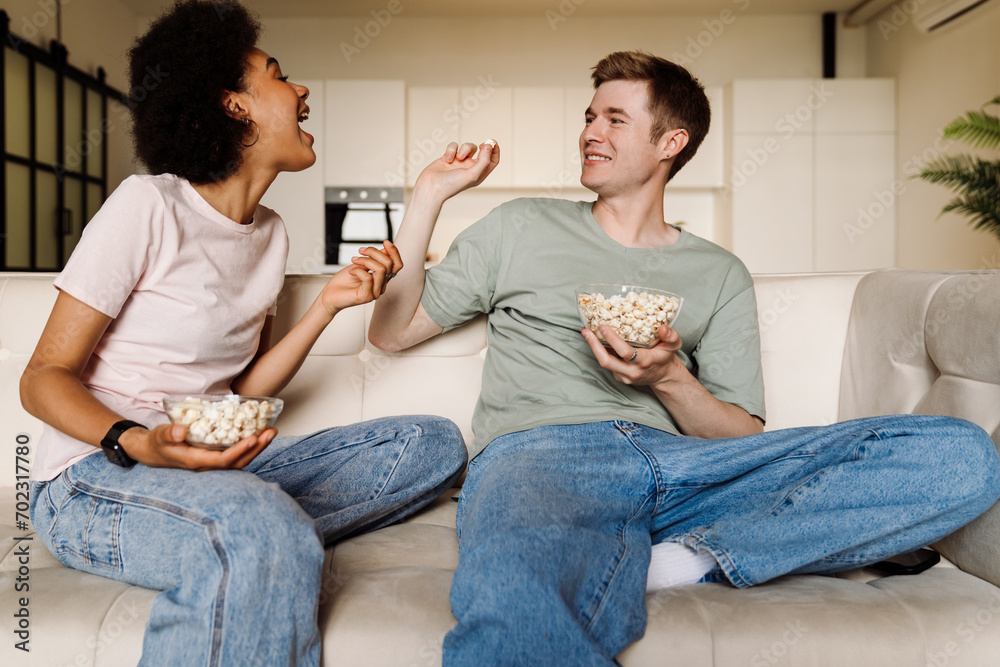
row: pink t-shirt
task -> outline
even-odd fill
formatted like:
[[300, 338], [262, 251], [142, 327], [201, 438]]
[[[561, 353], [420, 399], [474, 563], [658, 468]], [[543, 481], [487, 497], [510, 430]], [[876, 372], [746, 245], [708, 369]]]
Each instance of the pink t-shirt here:
[[[154, 176], [132, 176], [123, 182], [89, 223], [66, 266], [55, 281], [55, 286], [113, 319], [82, 374], [81, 381], [103, 403], [126, 418], [149, 427], [168, 422], [160, 401], [165, 394], [229, 393], [231, 382], [253, 359], [266, 315], [275, 313], [277, 297], [283, 283], [288, 241], [282, 219], [270, 209], [258, 205], [252, 224], [240, 225], [212, 208], [185, 179], [167, 174]], [[40, 440], [31, 479], [48, 481], [81, 458], [102, 451], [46, 425]]]

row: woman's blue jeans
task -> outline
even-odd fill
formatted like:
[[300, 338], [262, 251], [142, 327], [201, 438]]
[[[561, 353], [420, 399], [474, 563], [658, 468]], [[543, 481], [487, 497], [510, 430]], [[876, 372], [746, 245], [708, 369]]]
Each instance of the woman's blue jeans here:
[[719, 578], [743, 588], [786, 574], [832, 572], [855, 568], [930, 544], [987, 510], [1000, 497], [1000, 471], [996, 447], [982, 428], [959, 419], [908, 415], [863, 419], [823, 427], [790, 429], [741, 438], [710, 440], [676, 436], [634, 423], [615, 421], [579, 425], [542, 427], [499, 437], [471, 462], [459, 505], [460, 560], [451, 591], [452, 610], [459, 623], [444, 639], [445, 666], [612, 665], [618, 652], [643, 635], [646, 621], [645, 589], [651, 544], [674, 540], [712, 554], [719, 563]]
[[464, 469], [467, 453], [461, 433], [450, 420], [422, 416], [386, 418], [318, 432], [305, 437], [277, 437], [246, 469], [208, 472], [150, 468], [140, 464], [126, 470], [109, 463], [101, 453], [82, 459], [51, 482], [33, 484], [31, 516], [35, 530], [55, 556], [69, 567], [162, 591], [154, 600], [144, 639], [141, 665], [149, 667], [319, 665], [321, 649], [316, 622], [325, 544], [392, 523], [437, 497], [454, 483]]

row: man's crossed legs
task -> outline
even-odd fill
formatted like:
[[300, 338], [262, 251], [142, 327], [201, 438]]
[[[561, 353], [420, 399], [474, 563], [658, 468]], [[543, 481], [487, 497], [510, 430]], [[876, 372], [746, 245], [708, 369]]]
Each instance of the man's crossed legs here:
[[627, 421], [541, 427], [499, 437], [470, 464], [459, 507], [460, 560], [451, 592], [452, 609], [459, 623], [444, 639], [445, 666], [478, 665], [489, 655], [491, 665], [611, 665], [619, 652], [642, 635], [646, 623], [645, 590], [651, 543], [680, 542], [713, 556], [718, 563], [714, 575], [742, 588], [786, 574], [849, 570], [932, 543], [982, 513], [1000, 497], [1000, 464], [995, 446], [981, 428], [960, 419], [908, 415], [862, 419], [821, 427], [790, 429], [741, 438], [710, 440], [677, 436]]

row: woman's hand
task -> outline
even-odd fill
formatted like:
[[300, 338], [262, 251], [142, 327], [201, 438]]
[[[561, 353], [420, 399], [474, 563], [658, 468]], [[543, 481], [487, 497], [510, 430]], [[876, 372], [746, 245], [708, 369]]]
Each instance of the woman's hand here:
[[198, 471], [229, 469], [242, 469], [266, 447], [277, 434], [277, 429], [267, 428], [255, 435], [244, 439], [222, 451], [209, 450], [189, 445], [185, 440], [187, 429], [182, 424], [158, 425], [150, 430], [135, 428], [127, 430], [120, 439], [120, 443], [130, 457], [150, 467], [180, 468]]
[[390, 279], [402, 270], [403, 263], [398, 250], [390, 241], [383, 241], [383, 248], [365, 247], [360, 249], [361, 257], [352, 257], [352, 265], [343, 269], [334, 275], [324, 288], [320, 298], [322, 304], [331, 316], [346, 308], [367, 303], [376, 299], [383, 294]]
[[415, 189], [428, 189], [436, 193], [438, 200], [443, 201], [466, 189], [479, 185], [498, 166], [500, 156], [499, 147], [495, 141], [491, 140], [477, 146], [471, 143], [465, 143], [460, 146], [453, 142], [449, 144], [443, 156], [430, 164], [422, 171], [415, 185]]

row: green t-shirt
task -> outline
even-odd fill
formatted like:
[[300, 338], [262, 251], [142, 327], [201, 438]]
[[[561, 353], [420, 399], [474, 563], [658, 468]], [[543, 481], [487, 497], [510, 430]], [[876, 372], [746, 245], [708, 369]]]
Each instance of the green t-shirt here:
[[498, 436], [543, 425], [574, 424], [621, 419], [680, 434], [670, 415], [648, 387], [621, 384], [598, 363], [580, 331], [583, 326], [576, 303], [576, 287], [590, 283], [621, 283], [671, 291], [685, 299], [674, 326], [684, 342], [678, 356], [715, 398], [741, 407], [764, 419], [764, 399], [755, 293], [750, 275], [740, 260], [720, 247], [682, 230], [677, 243], [661, 248], [626, 248], [609, 237], [593, 218], [592, 203], [535, 198], [515, 200], [500, 206], [458, 236], [443, 261], [428, 270], [421, 302], [429, 316], [447, 331], [482, 313], [488, 313], [488, 345], [481, 392], [473, 417], [473, 457]]

